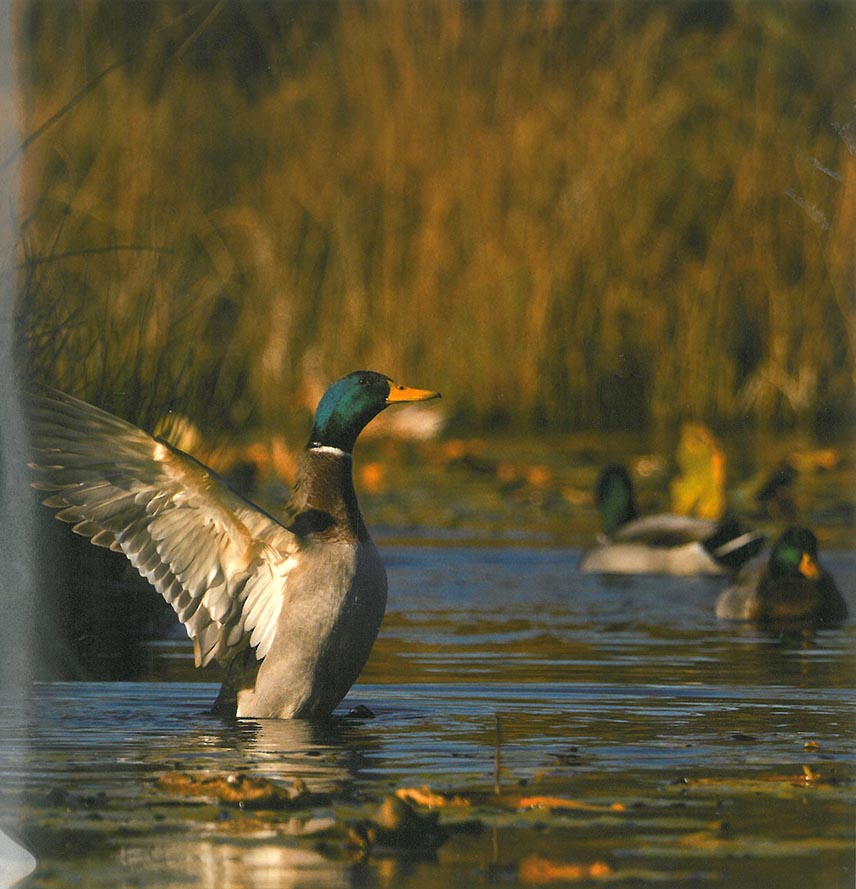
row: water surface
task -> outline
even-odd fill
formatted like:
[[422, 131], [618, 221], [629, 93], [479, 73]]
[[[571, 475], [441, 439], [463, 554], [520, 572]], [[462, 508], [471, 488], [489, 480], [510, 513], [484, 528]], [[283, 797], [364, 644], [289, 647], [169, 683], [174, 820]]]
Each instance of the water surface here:
[[[570, 884], [848, 887], [854, 885], [854, 764], [856, 760], [856, 663], [853, 626], [788, 637], [716, 621], [712, 608], [723, 579], [609, 578], [577, 574], [578, 550], [572, 548], [386, 544], [384, 550], [392, 590], [388, 615], [372, 658], [334, 720], [319, 725], [298, 721], [226, 722], [206, 714], [218, 686], [193, 672], [190, 645], [176, 633], [152, 646], [145, 682], [40, 683], [25, 702], [6, 700], [0, 708], [0, 825], [28, 847], [40, 863], [23, 887], [117, 887], [446, 886]], [[439, 812], [451, 835], [437, 848], [359, 852], [346, 843], [347, 824], [369, 817], [383, 797], [399, 788], [421, 786], [470, 798], [471, 806]], [[258, 775], [287, 784], [297, 777], [326, 798], [296, 812], [254, 812], [166, 793], [157, 780], [168, 771]], [[856, 555], [832, 551], [824, 558], [856, 613]], [[582, 807], [498, 805], [490, 800], [497, 778], [502, 796], [558, 798]], [[374, 719], [345, 717], [357, 704], [371, 708]]]

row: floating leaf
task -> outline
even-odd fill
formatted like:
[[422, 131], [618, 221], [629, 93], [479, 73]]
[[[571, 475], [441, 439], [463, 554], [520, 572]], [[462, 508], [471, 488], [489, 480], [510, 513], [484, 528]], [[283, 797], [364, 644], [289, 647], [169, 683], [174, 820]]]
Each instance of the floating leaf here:
[[591, 864], [572, 864], [555, 862], [537, 855], [533, 855], [520, 862], [518, 874], [521, 881], [525, 883], [540, 885], [560, 881], [565, 882], [611, 878], [614, 874], [612, 868], [604, 862], [598, 861]]
[[395, 796], [411, 804], [429, 808], [458, 807], [469, 807], [472, 803], [467, 799], [457, 794], [450, 795], [433, 792], [426, 784], [419, 788], [400, 788], [395, 791]]
[[592, 804], [564, 798], [557, 797], [536, 795], [537, 796], [519, 797], [514, 803], [514, 807], [519, 809], [540, 808], [576, 810], [592, 812], [621, 812], [626, 811], [626, 807], [621, 803], [599, 804]]
[[268, 780], [234, 773], [223, 775], [204, 773], [167, 772], [159, 778], [158, 785], [163, 791], [195, 797], [214, 798], [226, 804], [255, 809], [280, 809], [312, 804], [327, 798], [309, 792], [304, 782], [297, 778], [289, 789]]

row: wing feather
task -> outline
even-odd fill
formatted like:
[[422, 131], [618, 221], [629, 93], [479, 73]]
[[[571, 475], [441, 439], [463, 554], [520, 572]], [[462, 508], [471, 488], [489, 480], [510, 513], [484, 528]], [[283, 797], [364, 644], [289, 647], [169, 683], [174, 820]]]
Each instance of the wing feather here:
[[194, 642], [197, 664], [227, 660], [249, 643], [259, 659], [266, 655], [274, 638], [288, 574], [294, 564], [295, 537], [272, 517], [231, 491], [214, 473], [190, 456], [113, 415], [61, 393], [40, 390], [30, 394], [31, 432], [36, 459], [34, 487], [49, 494], [42, 502], [57, 510], [56, 516], [97, 545], [120, 551], [172, 606]]

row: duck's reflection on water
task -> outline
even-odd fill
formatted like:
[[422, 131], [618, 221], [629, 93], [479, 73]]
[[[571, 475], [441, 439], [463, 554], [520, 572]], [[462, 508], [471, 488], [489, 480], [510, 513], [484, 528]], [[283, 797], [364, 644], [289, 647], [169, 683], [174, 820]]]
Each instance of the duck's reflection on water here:
[[117, 865], [123, 870], [146, 875], [146, 884], [160, 872], [159, 885], [179, 884], [190, 879], [198, 889], [288, 889], [311, 886], [338, 889], [355, 885], [351, 864], [346, 861], [338, 861], [305, 846], [285, 846], [273, 836], [267, 841], [258, 835], [243, 839], [202, 841], [179, 836], [165, 839], [156, 846], [126, 847], [119, 853]]
[[[422, 869], [438, 865], [436, 856], [380, 855], [368, 860], [354, 853], [350, 854], [330, 843], [319, 842], [318, 848], [310, 848], [306, 844], [290, 845], [280, 836], [258, 832], [232, 839], [201, 840], [197, 838], [177, 836], [164, 839], [154, 847], [129, 845], [120, 850], [116, 859], [116, 870], [122, 874], [133, 873], [139, 882], [132, 885], [156, 885], [163, 889], [191, 884], [202, 889], [348, 889], [359, 886], [398, 887], [415, 880], [419, 886]], [[475, 857], [483, 857], [490, 852], [481, 849]], [[121, 878], [114, 885], [126, 885]]]
[[291, 720], [233, 720], [223, 724], [222, 729], [198, 737], [199, 743], [220, 750], [231, 748], [240, 756], [242, 767], [272, 780], [283, 781], [303, 780], [314, 792], [345, 791], [367, 765], [371, 756], [377, 756], [382, 748], [382, 739], [367, 720], [357, 720], [344, 717], [334, 717], [323, 721]]

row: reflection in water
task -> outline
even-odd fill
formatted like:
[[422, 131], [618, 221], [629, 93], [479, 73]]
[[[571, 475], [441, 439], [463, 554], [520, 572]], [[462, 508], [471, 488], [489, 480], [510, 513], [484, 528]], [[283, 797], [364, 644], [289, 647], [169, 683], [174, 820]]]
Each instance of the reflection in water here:
[[302, 720], [239, 720], [234, 746], [245, 764], [266, 777], [275, 780], [304, 780], [314, 791], [323, 792], [346, 789], [367, 765], [371, 756], [376, 755], [382, 748], [381, 738], [367, 723], [342, 717], [316, 722]]
[[253, 843], [213, 841], [179, 838], [161, 842], [153, 852], [151, 848], [125, 848], [119, 858], [119, 866], [134, 873], [160, 872], [168, 880], [168, 874], [187, 873], [195, 875], [193, 885], [203, 889], [294, 889], [311, 886], [335, 888], [353, 885], [346, 863], [334, 861], [320, 853], [304, 847], [285, 846], [275, 841], [275, 836], [249, 836]]

